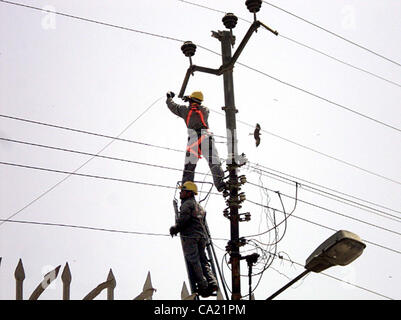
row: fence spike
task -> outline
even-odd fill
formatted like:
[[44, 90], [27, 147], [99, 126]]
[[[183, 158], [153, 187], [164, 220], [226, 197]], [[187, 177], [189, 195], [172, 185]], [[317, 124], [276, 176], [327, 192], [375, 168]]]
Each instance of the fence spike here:
[[103, 290], [107, 288], [107, 289], [111, 288], [114, 289], [116, 282], [113, 274], [111, 269], [110, 269], [107, 280], [104, 282], [100, 284], [90, 292], [82, 299], [85, 300], [92, 300], [98, 296]]
[[25, 274], [23, 265], [21, 260], [20, 258], [14, 274], [16, 281], [16, 300], [23, 300], [23, 282], [25, 278]]
[[194, 300], [196, 296], [196, 293], [190, 295], [187, 288], [185, 281], [184, 280], [183, 285], [181, 292], [181, 300]]
[[224, 300], [224, 298], [220, 290], [220, 287], [217, 291], [217, 295], [216, 300]]
[[63, 284], [63, 300], [70, 300], [70, 286], [72, 279], [72, 277], [68, 263], [69, 262], [67, 262], [63, 270], [61, 277]]
[[32, 293], [29, 299], [30, 300], [37, 300], [39, 297], [51, 283], [52, 282], [57, 278], [61, 265], [59, 265], [53, 270], [47, 273], [42, 281], [36, 288]]
[[21, 259], [19, 259], [19, 262], [16, 268], [14, 275], [16, 280], [23, 281], [25, 278], [25, 274], [23, 264]]
[[152, 286], [150, 271], [149, 271], [147, 275], [147, 277], [145, 283], [143, 287], [143, 291], [136, 297], [135, 296], [134, 300], [152, 300], [153, 293], [157, 290]]
[[116, 286], [116, 281], [113, 273], [111, 267], [107, 278], [108, 281], [112, 281], [110, 282], [110, 286], [107, 289], [107, 300], [114, 300], [114, 290]]
[[183, 285], [181, 291], [181, 300], [185, 300], [185, 298], [189, 296], [189, 293], [185, 282], [184, 280]]

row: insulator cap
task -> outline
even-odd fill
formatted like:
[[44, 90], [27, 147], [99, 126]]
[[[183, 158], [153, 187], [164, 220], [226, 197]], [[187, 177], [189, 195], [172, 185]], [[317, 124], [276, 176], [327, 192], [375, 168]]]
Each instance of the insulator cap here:
[[227, 13], [222, 19], [222, 21], [224, 25], [227, 29], [231, 29], [235, 28], [236, 24], [237, 24], [238, 18], [232, 13]]
[[188, 57], [190, 57], [194, 56], [196, 49], [196, 45], [194, 44], [190, 41], [186, 41], [181, 47], [181, 49], [184, 55]]
[[247, 0], [245, 3], [248, 9], [251, 13], [255, 13], [259, 11], [261, 7], [262, 3], [262, 0]]

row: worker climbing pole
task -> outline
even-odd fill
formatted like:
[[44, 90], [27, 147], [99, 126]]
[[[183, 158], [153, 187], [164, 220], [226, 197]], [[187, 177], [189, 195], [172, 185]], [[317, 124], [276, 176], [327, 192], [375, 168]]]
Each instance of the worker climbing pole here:
[[190, 180], [179, 186], [181, 203], [179, 211], [176, 200], [173, 201], [176, 214], [176, 224], [170, 228], [170, 234], [173, 236], [180, 232], [180, 236], [192, 293], [196, 293], [202, 297], [208, 297], [215, 294], [218, 289], [218, 284], [214, 268], [213, 259], [211, 252], [211, 243], [206, 221], [206, 212], [202, 206], [194, 199], [198, 192], [197, 185]]
[[[195, 132], [199, 130], [207, 130], [209, 125], [203, 120], [207, 119], [208, 112], [200, 108], [201, 99], [199, 93], [194, 92], [189, 97], [183, 96], [190, 77], [196, 71], [217, 75], [223, 75], [225, 107], [221, 107], [225, 112], [227, 135], [227, 145], [228, 153], [227, 160], [228, 182], [222, 183], [223, 176], [222, 169], [211, 168], [214, 180], [217, 190], [222, 191], [228, 207], [224, 210], [224, 216], [230, 220], [230, 240], [225, 248], [230, 255], [232, 275], [232, 300], [241, 300], [240, 261], [248, 258], [241, 256], [239, 248], [245, 244], [245, 239], [239, 237], [239, 222], [250, 220], [250, 213], [238, 213], [242, 203], [246, 198], [244, 192], [240, 193], [241, 187], [247, 181], [244, 175], [238, 176], [238, 171], [246, 162], [245, 155], [238, 156], [237, 147], [236, 115], [238, 111], [235, 106], [233, 78], [233, 67], [253, 33], [261, 26], [276, 35], [279, 33], [256, 19], [256, 13], [261, 9], [262, 0], [247, 0], [245, 4], [254, 17], [254, 21], [233, 55], [231, 50], [235, 43], [235, 37], [232, 31], [236, 26], [238, 19], [233, 13], [227, 13], [222, 20], [223, 24], [230, 31], [212, 31], [212, 36], [221, 42], [222, 65], [217, 69], [208, 68], [194, 65], [192, 59], [196, 50], [196, 45], [189, 41], [185, 42], [181, 48], [185, 56], [189, 58], [190, 65], [187, 71], [178, 97], [196, 104], [192, 112], [192, 105], [183, 107], [175, 104], [171, 100], [174, 96], [171, 92], [167, 94], [167, 103], [171, 111], [186, 120], [188, 129], [196, 130], [192, 137], [189, 131], [188, 146], [186, 156], [195, 156], [195, 166], [185, 166], [183, 176], [185, 177], [187, 169], [192, 179], [196, 164], [201, 154], [199, 150], [206, 150], [200, 147], [206, 138], [202, 138], [202, 133]], [[192, 127], [187, 123], [191, 123], [192, 114], [197, 114], [196, 126]], [[194, 146], [198, 151], [193, 150]]]
[[174, 102], [173, 99], [175, 95], [172, 91], [168, 91], [166, 103], [171, 112], [184, 119], [188, 133], [188, 139], [185, 157], [185, 161], [182, 182], [190, 181], [194, 181], [195, 171], [198, 161], [203, 155], [207, 160], [212, 173], [215, 186], [218, 191], [224, 191], [225, 187], [224, 179], [224, 173], [221, 166], [221, 162], [216, 148], [213, 135], [209, 130], [208, 120], [209, 114], [209, 109], [201, 104], [204, 98], [201, 91], [196, 91], [187, 97], [183, 97], [184, 101], [188, 102], [188, 105], [181, 105]]

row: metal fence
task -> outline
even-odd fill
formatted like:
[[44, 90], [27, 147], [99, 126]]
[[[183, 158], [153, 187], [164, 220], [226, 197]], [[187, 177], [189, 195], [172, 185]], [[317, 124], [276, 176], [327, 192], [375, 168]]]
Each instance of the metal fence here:
[[[112, 271], [112, 269], [110, 269], [106, 280], [97, 286], [86, 295], [82, 300], [94, 300], [99, 294], [105, 290], [107, 291], [107, 300], [114, 300], [114, 292], [116, 285], [116, 280]], [[45, 274], [43, 279], [32, 292], [28, 299], [29, 300], [37, 300], [41, 295], [59, 275], [61, 264], [53, 270]], [[16, 284], [16, 300], [23, 300], [24, 294], [23, 286], [25, 278], [25, 270], [21, 259], [20, 259], [14, 273]], [[62, 300], [70, 300], [70, 292], [72, 277], [72, 275], [67, 261], [61, 274], [62, 288]], [[152, 285], [150, 272], [148, 272], [147, 277], [142, 292], [132, 300], [152, 300], [153, 294], [156, 290]], [[2, 259], [0, 256], [0, 265]]]
[[[117, 283], [114, 275], [111, 268], [110, 269], [106, 280], [98, 285], [85, 296], [82, 300], [92, 300], [105, 290], [107, 291], [107, 300], [114, 300], [114, 292]], [[61, 267], [59, 264], [56, 268], [45, 274], [43, 279], [32, 292], [28, 299], [29, 300], [37, 300], [42, 294], [59, 275]], [[26, 277], [22, 259], [20, 259], [15, 270], [14, 274], [16, 286], [15, 292], [16, 294], [16, 300], [23, 300], [24, 294], [23, 285]], [[67, 261], [61, 273], [62, 289], [62, 300], [70, 300], [70, 291], [72, 279], [72, 275]], [[156, 290], [152, 285], [150, 271], [148, 273], [141, 293], [132, 300], [153, 300], [153, 295]], [[186, 284], [184, 281], [181, 291], [181, 300], [196, 300], [196, 294], [189, 294]], [[217, 296], [217, 300], [224, 300], [224, 299], [219, 289]], [[0, 256], [0, 266], [2, 259]]]

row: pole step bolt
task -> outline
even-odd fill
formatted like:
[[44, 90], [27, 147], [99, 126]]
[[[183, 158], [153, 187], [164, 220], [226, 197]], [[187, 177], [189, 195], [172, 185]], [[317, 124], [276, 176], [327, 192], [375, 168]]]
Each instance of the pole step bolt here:
[[186, 41], [181, 47], [181, 49], [183, 53], [186, 57], [191, 57], [195, 55], [196, 49], [196, 45], [194, 44], [190, 41]]
[[248, 9], [251, 13], [255, 13], [259, 11], [261, 7], [262, 3], [262, 0], [247, 0], [245, 3]]
[[222, 21], [224, 25], [227, 29], [231, 29], [235, 28], [236, 24], [237, 24], [238, 18], [232, 13], [227, 13], [222, 19]]

